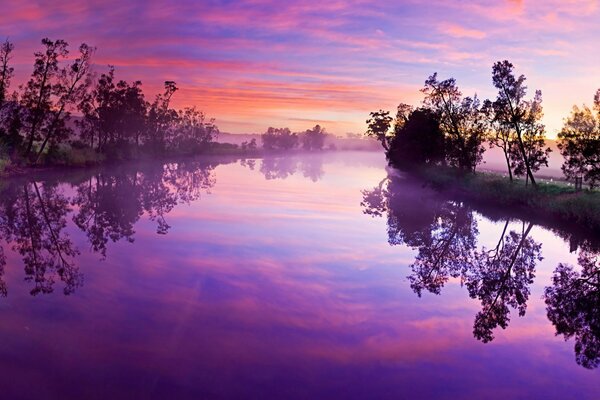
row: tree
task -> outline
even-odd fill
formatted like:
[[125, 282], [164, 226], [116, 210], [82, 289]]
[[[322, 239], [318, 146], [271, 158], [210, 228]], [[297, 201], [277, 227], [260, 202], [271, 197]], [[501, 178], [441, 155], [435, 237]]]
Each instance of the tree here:
[[83, 100], [91, 83], [90, 69], [91, 57], [96, 49], [84, 43], [79, 46], [79, 57], [73, 61], [70, 66], [60, 71], [59, 79], [54, 88], [54, 95], [58, 97], [56, 104], [53, 105], [50, 124], [45, 132], [45, 137], [34, 161], [35, 163], [39, 158], [49, 141], [55, 141], [67, 138], [71, 132], [65, 128], [65, 120], [69, 118], [69, 108], [74, 106]]
[[395, 127], [395, 134], [391, 140], [387, 154], [387, 157], [391, 165], [409, 167], [422, 164], [434, 164], [444, 160], [444, 136], [440, 128], [438, 116], [430, 110], [425, 108], [420, 108], [411, 112], [406, 116], [397, 117]]
[[380, 111], [372, 112], [370, 114], [370, 118], [366, 122], [368, 126], [366, 134], [367, 136], [372, 137], [378, 140], [382, 145], [386, 152], [389, 150], [390, 130], [393, 119], [390, 115], [388, 111], [378, 110]]
[[420, 90], [425, 94], [424, 105], [438, 115], [441, 129], [445, 136], [446, 144], [446, 158], [450, 165], [469, 171], [474, 171], [476, 167], [481, 161], [484, 150], [483, 145], [486, 133], [486, 120], [484, 111], [477, 96], [463, 98], [454, 78], [439, 81], [436, 72], [426, 80], [424, 88]]
[[24, 122], [27, 131], [26, 136], [27, 143], [24, 154], [27, 158], [31, 154], [34, 142], [42, 137], [40, 131], [49, 127], [51, 116], [51, 111], [53, 108], [52, 97], [60, 92], [61, 87], [58, 83], [61, 73], [59, 66], [59, 62], [67, 56], [68, 52], [66, 42], [62, 40], [53, 41], [45, 37], [41, 43], [45, 47], [43, 51], [35, 52], [35, 58], [34, 69], [31, 77], [24, 88], [21, 98], [21, 105], [26, 111]]
[[[558, 136], [558, 147], [564, 159], [562, 170], [566, 178], [570, 180], [581, 176], [589, 184], [591, 188], [595, 187], [600, 179], [600, 98], [597, 99], [595, 108], [598, 112], [594, 112], [585, 105], [581, 108], [574, 106], [570, 116], [566, 119], [563, 127]], [[595, 96], [600, 97], [600, 89]]]
[[11, 54], [14, 49], [14, 45], [6, 39], [5, 42], [0, 45], [0, 109], [1, 111], [8, 97], [8, 89], [10, 86], [10, 81], [13, 76], [14, 72], [14, 68], [9, 66], [9, 63], [11, 59]]
[[169, 108], [171, 98], [178, 89], [175, 82], [171, 81], [164, 81], [164, 92], [156, 96], [155, 100], [150, 107], [148, 113], [148, 122], [147, 126], [148, 130], [148, 140], [154, 152], [158, 154], [164, 153], [169, 140], [169, 136], [173, 122], [177, 120], [178, 116], [177, 111]]
[[[539, 123], [542, 117], [541, 98], [541, 92], [537, 91], [533, 101], [526, 101], [525, 97], [527, 90], [525, 83], [526, 77], [522, 75], [515, 77], [513, 64], [506, 60], [497, 62], [492, 67], [492, 78], [494, 86], [498, 89], [498, 95], [493, 104], [495, 119], [505, 126], [514, 129], [516, 136], [516, 143], [512, 146], [513, 165], [523, 170], [535, 188], [537, 185], [533, 173], [537, 163], [538, 169], [541, 164], [547, 163], [548, 149], [542, 150], [540, 146], [540, 137], [543, 141], [544, 133], [544, 126]], [[526, 135], [529, 139], [529, 149], [526, 145], [527, 140]]]
[[214, 119], [207, 120], [205, 114], [194, 107], [190, 107], [180, 110], [177, 114], [177, 118], [169, 122], [173, 127], [173, 136], [170, 145], [180, 153], [188, 153], [203, 150], [216, 138], [219, 132]]
[[[545, 126], [539, 122], [541, 119], [541, 92], [537, 90], [534, 99], [528, 104], [522, 126], [522, 143], [529, 165], [530, 171], [535, 172], [539, 170], [542, 165], [548, 166], [548, 156], [551, 151], [549, 147], [544, 148], [545, 144]], [[526, 176], [526, 186], [529, 180], [529, 175], [527, 175], [527, 167], [522, 156], [522, 151], [518, 141], [513, 141], [509, 150], [511, 161], [511, 165], [516, 176]]]
[[110, 154], [114, 158], [127, 158], [131, 145], [140, 146], [141, 142], [147, 131], [147, 112], [148, 106], [142, 90], [140, 81], [136, 81], [129, 84], [123, 80], [115, 81], [114, 67], [110, 66], [108, 72], [101, 75], [91, 91], [80, 104], [79, 108], [83, 115], [83, 119], [79, 124], [82, 138], [90, 143], [91, 148], [97, 142], [97, 147], [101, 152]]
[[289, 128], [277, 128], [269, 127], [267, 131], [261, 135], [261, 139], [263, 144], [263, 148], [268, 151], [280, 150], [287, 151], [293, 149], [297, 147], [299, 142], [299, 138], [297, 134], [291, 132]]
[[588, 369], [597, 368], [600, 364], [600, 266], [598, 258], [598, 254], [588, 249], [583, 249], [578, 256], [578, 263], [581, 267], [580, 272], [576, 271], [573, 266], [566, 264], [559, 264], [552, 277], [552, 285], [545, 288], [544, 296], [548, 318], [555, 327], [557, 335], [563, 335], [565, 339], [574, 338], [575, 342], [575, 355], [577, 363]]
[[318, 150], [322, 150], [324, 145], [326, 135], [325, 129], [320, 126], [321, 125], [317, 125], [311, 129], [307, 129], [302, 136], [302, 144], [304, 149], [309, 151]]
[[502, 150], [507, 165], [507, 169], [509, 176], [509, 180], [513, 182], [513, 177], [511, 159], [511, 147], [512, 149], [516, 139], [513, 128], [512, 127], [503, 123], [495, 115], [492, 102], [486, 99], [483, 106], [483, 111], [487, 116], [489, 127], [488, 144], [489, 142], [490, 147], [496, 147]]

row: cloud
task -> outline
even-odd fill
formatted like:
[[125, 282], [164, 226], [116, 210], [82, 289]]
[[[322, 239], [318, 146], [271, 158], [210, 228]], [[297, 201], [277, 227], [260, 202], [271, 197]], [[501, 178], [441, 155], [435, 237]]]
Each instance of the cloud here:
[[439, 29], [445, 34], [457, 38], [483, 39], [487, 36], [485, 32], [478, 30], [474, 29], [470, 29], [459, 25], [450, 24], [448, 25], [444, 25]]

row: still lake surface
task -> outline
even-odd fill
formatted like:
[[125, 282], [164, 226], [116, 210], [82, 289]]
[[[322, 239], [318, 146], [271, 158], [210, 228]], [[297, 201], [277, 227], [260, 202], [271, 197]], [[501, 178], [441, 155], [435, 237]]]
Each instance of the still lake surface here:
[[163, 164], [129, 165], [97, 170], [14, 179], [0, 183], [0, 381], [3, 399], [118, 399], [202, 399], [247, 398], [256, 399], [375, 398], [598, 399], [600, 388], [600, 265], [595, 237], [581, 237], [496, 210], [483, 211], [456, 200], [446, 199], [404, 175], [386, 169], [383, 154], [358, 152], [240, 161], [206, 158]]

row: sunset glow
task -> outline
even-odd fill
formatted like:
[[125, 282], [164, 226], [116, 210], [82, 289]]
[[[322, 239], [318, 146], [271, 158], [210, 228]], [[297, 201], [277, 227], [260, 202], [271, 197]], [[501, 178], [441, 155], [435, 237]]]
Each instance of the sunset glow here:
[[442, 78], [454, 76], [465, 95], [477, 94], [484, 98], [496, 96], [491, 81], [491, 66], [496, 60], [510, 59], [519, 73], [526, 74], [529, 90], [542, 89], [548, 137], [554, 137], [574, 104], [591, 103], [594, 92], [600, 84], [600, 50], [598, 46], [600, 3], [594, 0], [544, 1], [483, 1], [466, 3], [434, 0], [426, 3], [414, 1], [391, 2], [349, 1], [180, 1], [172, 4], [156, 1], [62, 1], [57, 3], [10, 0], [4, 3], [0, 19], [0, 37], [8, 37], [15, 43], [14, 62], [17, 83], [22, 83], [31, 72], [32, 56], [43, 37], [67, 39], [73, 50], [81, 41], [96, 46], [95, 67], [99, 74], [110, 64], [115, 66], [119, 78], [142, 81], [148, 94], [155, 94], [166, 80], [175, 80], [181, 89], [174, 98], [175, 106], [196, 105], [216, 119], [221, 130], [235, 133], [262, 132], [269, 126], [286, 126], [298, 131], [318, 122], [334, 133], [364, 132], [369, 111], [381, 108], [392, 110], [400, 102], [418, 104], [421, 98], [419, 91], [428, 75], [437, 71]]

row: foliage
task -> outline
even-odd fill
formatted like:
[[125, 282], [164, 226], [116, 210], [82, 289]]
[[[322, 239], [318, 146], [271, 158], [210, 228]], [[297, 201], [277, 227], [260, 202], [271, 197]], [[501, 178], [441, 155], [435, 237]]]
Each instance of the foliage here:
[[527, 89], [524, 75], [515, 76], [513, 64], [506, 60], [497, 62], [492, 67], [492, 78], [494, 86], [498, 89], [498, 95], [493, 104], [494, 114], [494, 120], [504, 125], [505, 129], [514, 129], [516, 139], [511, 143], [510, 152], [511, 166], [517, 175], [527, 175], [533, 186], [537, 186], [533, 173], [542, 165], [547, 165], [547, 160], [550, 148], [543, 149], [545, 128], [540, 122], [542, 117], [542, 102], [541, 91], [537, 91], [533, 100], [529, 101], [525, 100]]
[[440, 127], [438, 116], [427, 108], [421, 108], [411, 112], [407, 116], [400, 119], [401, 123], [396, 123], [394, 136], [390, 142], [389, 149], [387, 155], [389, 162], [394, 165], [410, 168], [411, 166], [425, 164], [436, 164], [444, 160], [444, 137]]
[[563, 127], [558, 136], [559, 141], [558, 146], [561, 153], [564, 158], [562, 169], [567, 179], [571, 180], [577, 177], [582, 177], [593, 189], [600, 180], [600, 89], [596, 95], [595, 109], [593, 111], [585, 105], [581, 108], [574, 106], [570, 116], [566, 119]]
[[370, 114], [370, 118], [366, 121], [368, 128], [366, 134], [367, 136], [372, 137], [378, 140], [382, 145], [387, 152], [389, 149], [390, 131], [393, 118], [390, 116], [388, 111], [378, 110], [380, 111], [372, 112]]
[[304, 149], [309, 151], [322, 150], [323, 148], [326, 136], [326, 130], [319, 125], [317, 125], [311, 129], [307, 129], [301, 136], [302, 141], [302, 145]]
[[476, 96], [463, 98], [454, 78], [450, 78], [439, 82], [436, 72], [426, 80], [424, 88], [421, 90], [425, 97], [423, 102], [425, 106], [438, 115], [441, 129], [445, 137], [446, 142], [445, 147], [446, 159], [449, 165], [469, 171], [474, 171], [476, 167], [481, 161], [484, 150], [483, 145], [486, 133], [486, 121], [481, 102]]
[[265, 133], [261, 135], [262, 144], [264, 149], [268, 151], [289, 151], [299, 146], [299, 139], [298, 134], [291, 132], [289, 128], [277, 128], [269, 127]]

